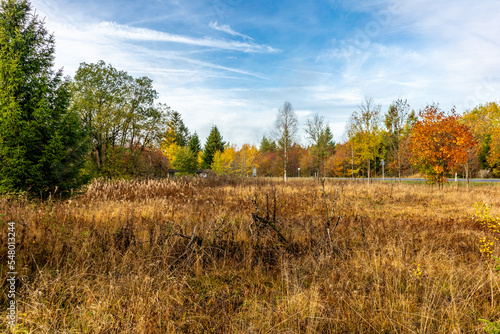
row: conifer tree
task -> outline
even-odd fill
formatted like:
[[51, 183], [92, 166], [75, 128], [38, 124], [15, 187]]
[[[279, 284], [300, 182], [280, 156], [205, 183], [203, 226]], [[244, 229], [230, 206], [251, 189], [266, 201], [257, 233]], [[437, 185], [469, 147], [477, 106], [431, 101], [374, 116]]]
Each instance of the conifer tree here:
[[196, 157], [201, 150], [201, 145], [199, 137], [196, 131], [194, 134], [190, 136], [188, 145], [190, 150], [194, 153]]
[[213, 126], [210, 133], [204, 148], [202, 168], [206, 169], [210, 169], [212, 165], [214, 156], [217, 151], [223, 152], [225, 143], [217, 127]]
[[0, 192], [26, 191], [43, 196], [55, 190], [66, 191], [81, 185], [85, 180], [81, 172], [85, 156], [89, 148], [86, 134], [82, 128], [78, 115], [68, 110], [70, 98], [67, 81], [63, 80], [61, 71], [56, 72], [52, 69], [54, 60], [54, 37], [48, 33], [40, 19], [32, 11], [30, 2], [26, 0], [3, 0], [0, 5], [0, 169]]
[[261, 141], [260, 146], [259, 148], [260, 152], [273, 152], [275, 151], [277, 147], [275, 142], [271, 139], [266, 137], [264, 135]]

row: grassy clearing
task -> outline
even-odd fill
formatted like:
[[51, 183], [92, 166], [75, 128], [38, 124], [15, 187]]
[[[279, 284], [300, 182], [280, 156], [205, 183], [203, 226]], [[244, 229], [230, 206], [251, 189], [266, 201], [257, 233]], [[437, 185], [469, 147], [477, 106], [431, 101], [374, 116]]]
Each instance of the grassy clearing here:
[[[422, 185], [376, 183], [370, 186], [364, 183], [327, 180], [325, 186], [327, 196], [326, 205], [321, 184], [310, 180], [299, 180], [285, 184], [274, 180], [182, 179], [153, 181], [93, 182], [84, 194], [67, 201], [31, 202], [21, 198], [0, 198], [0, 228], [5, 230], [8, 220], [17, 223], [17, 269], [23, 275], [18, 283], [19, 327], [35, 333], [484, 333], [484, 325], [478, 318], [496, 320], [500, 313], [500, 279], [493, 269], [494, 263], [479, 253], [479, 239], [489, 232], [473, 219], [473, 203], [486, 202], [493, 205], [492, 214], [499, 215], [500, 187], [446, 188], [441, 191]], [[269, 224], [253, 221], [252, 213], [271, 222], [276, 214], [276, 231]], [[2, 277], [6, 276], [6, 255], [3, 251], [0, 265]], [[7, 331], [7, 323], [2, 315], [0, 330]], [[1, 244], [6, 245], [6, 233], [1, 232]], [[6, 296], [2, 292], [1, 303], [6, 306]], [[330, 238], [326, 227], [330, 216]], [[341, 220], [334, 229], [340, 209]], [[277, 230], [284, 235], [285, 241], [279, 238]]]

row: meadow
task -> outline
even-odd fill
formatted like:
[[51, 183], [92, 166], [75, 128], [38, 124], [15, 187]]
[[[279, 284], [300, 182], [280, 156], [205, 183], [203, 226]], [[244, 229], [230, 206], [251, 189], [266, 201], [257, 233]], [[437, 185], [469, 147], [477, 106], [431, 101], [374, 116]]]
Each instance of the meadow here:
[[[0, 234], [2, 250], [7, 243], [7, 222], [16, 223], [16, 264], [20, 277], [17, 283], [18, 329], [33, 333], [485, 333], [486, 324], [478, 319], [498, 320], [500, 316], [500, 277], [494, 269], [496, 262], [480, 250], [480, 239], [486, 236], [494, 240], [495, 234], [474, 218], [474, 203], [492, 204], [492, 215], [500, 215], [500, 187], [491, 185], [467, 188], [446, 187], [442, 190], [421, 184], [373, 183], [331, 180], [291, 180], [287, 183], [268, 179], [208, 178], [175, 178], [161, 180], [95, 181], [82, 193], [67, 199], [39, 201], [14, 196], [0, 197]], [[0, 267], [2, 277], [6, 277], [7, 254], [1, 251]], [[6, 317], [2, 314], [0, 331], [9, 332]], [[5, 306], [7, 284], [4, 280], [1, 304]], [[494, 255], [499, 256], [498, 240], [490, 247]]]

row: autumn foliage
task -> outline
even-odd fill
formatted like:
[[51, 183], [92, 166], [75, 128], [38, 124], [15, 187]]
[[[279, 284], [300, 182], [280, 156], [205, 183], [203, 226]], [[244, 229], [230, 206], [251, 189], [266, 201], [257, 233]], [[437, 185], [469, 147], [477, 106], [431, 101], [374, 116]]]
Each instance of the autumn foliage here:
[[412, 132], [410, 148], [413, 162], [422, 173], [426, 175], [428, 182], [442, 185], [446, 180], [446, 175], [457, 169], [461, 165], [465, 164], [467, 160], [469, 150], [473, 148], [476, 143], [469, 128], [465, 125], [460, 123], [454, 109], [448, 114], [441, 110], [435, 105], [429, 105], [419, 113], [420, 118], [415, 125]]

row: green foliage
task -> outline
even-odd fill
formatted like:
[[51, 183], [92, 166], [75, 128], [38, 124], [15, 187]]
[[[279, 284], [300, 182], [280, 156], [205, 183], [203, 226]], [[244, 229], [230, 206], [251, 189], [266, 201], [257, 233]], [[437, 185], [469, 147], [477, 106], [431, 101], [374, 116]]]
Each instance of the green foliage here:
[[201, 150], [201, 143], [198, 135], [196, 131], [194, 134], [190, 136], [188, 146], [192, 153], [193, 151], [193, 154], [198, 155], [198, 154]]
[[181, 117], [180, 113], [176, 111], [172, 111], [169, 115], [168, 129], [168, 133], [172, 135], [171, 141], [179, 146], [183, 147], [188, 145], [190, 138], [188, 129], [185, 125]]
[[[482, 225], [487, 228], [489, 232], [494, 234], [494, 239], [498, 242], [498, 237], [500, 233], [500, 219], [491, 215], [491, 205], [487, 204], [480, 203], [476, 203], [472, 206], [475, 208], [475, 214], [474, 218]], [[492, 251], [491, 247], [494, 245], [494, 241], [492, 241], [485, 236], [485, 237], [480, 238], [480, 252], [484, 255], [490, 255], [496, 262], [494, 269], [496, 272], [500, 272], [500, 258], [495, 256], [491, 255]], [[481, 321], [487, 323], [485, 330], [486, 333], [500, 334], [500, 321], [493, 322], [488, 320], [482, 319], [478, 319]]]
[[483, 319], [479, 319], [479, 321], [481, 321], [487, 323], [487, 325], [485, 328], [485, 332], [487, 333], [496, 334], [500, 334], [500, 321], [496, 321], [494, 322], [487, 320]]
[[330, 128], [324, 121], [324, 118], [315, 113], [312, 119], [308, 119], [307, 121], [305, 130], [312, 145], [310, 149], [310, 154], [312, 162], [312, 168], [314, 173], [317, 173], [318, 176], [325, 175], [325, 164], [328, 157], [333, 153], [335, 146]]
[[[158, 95], [152, 85], [152, 80], [146, 77], [134, 78], [124, 71], [120, 71], [100, 60], [97, 64], [82, 63], [77, 71], [71, 86], [72, 90], [72, 108], [78, 112], [92, 140], [94, 154], [91, 157], [98, 175], [116, 176], [116, 166], [108, 166], [118, 159], [123, 160], [126, 153], [128, 157], [128, 165], [120, 167], [120, 172], [124, 172], [123, 168], [128, 168], [129, 173], [135, 174], [141, 153], [148, 147], [159, 144], [160, 138], [164, 132], [167, 116], [170, 111], [169, 107], [161, 104], [155, 106], [154, 102]], [[117, 152], [122, 152], [121, 158], [116, 156]]]
[[488, 157], [490, 153], [491, 149], [491, 146], [492, 136], [490, 133], [486, 134], [482, 143], [480, 143], [479, 155], [478, 157], [481, 169], [489, 169], [490, 167], [489, 163], [488, 162]]
[[64, 192], [77, 188], [87, 181], [82, 171], [84, 157], [88, 151], [87, 135], [80, 123], [78, 115], [68, 109], [70, 97], [67, 82], [63, 80], [61, 71], [56, 72], [52, 70], [54, 58], [54, 38], [47, 31], [37, 16], [32, 13], [30, 3], [25, 0], [10, 0], [1, 2], [0, 9], [0, 159], [0, 192], [25, 191], [44, 196], [48, 193], [57, 190]]
[[373, 99], [366, 97], [362, 104], [359, 107], [359, 111], [354, 111], [349, 122], [348, 133], [349, 140], [351, 141], [355, 154], [359, 156], [361, 160], [367, 161], [368, 165], [367, 172], [369, 179], [370, 177], [371, 161], [381, 156], [384, 152], [380, 150], [382, 143], [382, 133], [380, 129], [381, 119], [380, 113], [381, 109], [381, 105], [375, 105]]
[[496, 102], [492, 102], [477, 106], [473, 109], [466, 112], [462, 116], [460, 120], [461, 122], [469, 127], [474, 135], [475, 139], [478, 143], [479, 149], [478, 155], [479, 163], [479, 168], [488, 170], [491, 169], [494, 173], [500, 161], [498, 153], [498, 146], [500, 135], [500, 105]]
[[491, 257], [496, 261], [496, 265], [495, 265], [494, 269], [496, 272], [500, 272], [500, 258], [493, 256]]
[[224, 150], [225, 143], [219, 131], [216, 126], [213, 126], [210, 133], [206, 143], [205, 148], [203, 152], [203, 157], [202, 168], [206, 169], [210, 169], [212, 165], [215, 153], [218, 151], [223, 152]]
[[333, 152], [335, 148], [335, 144], [333, 140], [333, 136], [329, 126], [326, 127], [320, 134], [318, 142], [312, 149], [312, 152], [318, 165], [318, 169], [321, 175], [325, 176], [324, 167], [325, 163], [327, 159]]
[[173, 163], [173, 167], [178, 170], [177, 171], [179, 175], [190, 175], [195, 173], [198, 166], [197, 157], [187, 146], [179, 148], [176, 152], [175, 159]]
[[265, 152], [275, 152], [277, 148], [277, 146], [275, 142], [271, 139], [270, 139], [265, 136], [264, 135], [261, 141], [259, 151], [264, 153]]

